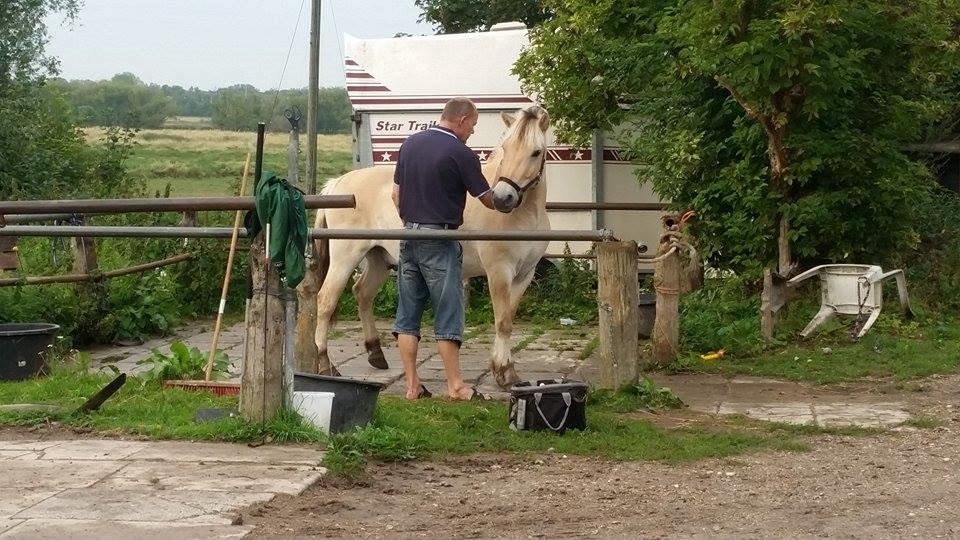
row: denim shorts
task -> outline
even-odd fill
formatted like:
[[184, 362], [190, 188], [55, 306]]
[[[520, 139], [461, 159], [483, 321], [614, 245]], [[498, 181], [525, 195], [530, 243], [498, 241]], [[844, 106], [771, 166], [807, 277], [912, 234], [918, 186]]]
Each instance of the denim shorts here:
[[429, 299], [434, 312], [434, 331], [436, 339], [461, 342], [464, 324], [462, 264], [462, 246], [458, 240], [405, 240], [400, 242], [400, 254], [397, 274], [398, 294], [398, 305], [393, 333], [415, 335], [419, 340], [422, 316]]

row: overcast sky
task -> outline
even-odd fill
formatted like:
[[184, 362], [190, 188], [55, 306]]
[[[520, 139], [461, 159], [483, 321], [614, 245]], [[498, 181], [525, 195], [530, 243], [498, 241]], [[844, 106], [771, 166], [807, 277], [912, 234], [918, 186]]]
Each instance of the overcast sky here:
[[[85, 0], [76, 23], [65, 25], [61, 16], [52, 17], [47, 20], [50, 38], [47, 51], [60, 59], [61, 76], [70, 79], [107, 79], [120, 72], [132, 72], [146, 82], [212, 89], [247, 82], [263, 90], [277, 87], [290, 43], [294, 40], [289, 62], [280, 88], [306, 87], [308, 71], [310, 0]], [[419, 11], [412, 0], [323, 0], [320, 86], [343, 86], [342, 37], [344, 33], [366, 38], [391, 37], [398, 33], [433, 34], [430, 25], [417, 22]]]

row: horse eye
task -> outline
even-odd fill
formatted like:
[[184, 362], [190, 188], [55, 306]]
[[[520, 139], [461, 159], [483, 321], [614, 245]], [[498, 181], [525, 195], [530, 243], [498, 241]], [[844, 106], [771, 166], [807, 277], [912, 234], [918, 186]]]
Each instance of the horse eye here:
[[542, 151], [538, 149], [532, 153], [532, 157], [538, 157], [541, 155]]

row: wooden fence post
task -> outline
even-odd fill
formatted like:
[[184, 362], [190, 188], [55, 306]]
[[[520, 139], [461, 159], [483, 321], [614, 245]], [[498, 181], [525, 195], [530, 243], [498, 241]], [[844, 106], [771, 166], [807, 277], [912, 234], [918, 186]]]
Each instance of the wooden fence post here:
[[[98, 270], [98, 261], [95, 238], [87, 237], [71, 237], [71, 252], [73, 257], [72, 274], [95, 274]], [[89, 296], [99, 308], [107, 308], [100, 303], [105, 299], [103, 282], [92, 281], [76, 283], [76, 288], [79, 294]], [[86, 220], [81, 220], [77, 225], [84, 225]]]
[[[303, 280], [297, 287], [298, 307], [294, 353], [294, 368], [296, 372], [311, 373], [319, 373], [319, 353], [315, 341], [315, 332], [317, 321], [317, 296], [322, 285], [323, 280], [316, 257], [307, 258], [306, 273]], [[311, 253], [317, 253], [314, 248]]]
[[616, 389], [626, 384], [637, 383], [639, 374], [638, 333], [639, 290], [637, 279], [637, 244], [633, 241], [621, 242], [602, 242], [597, 245], [599, 322], [600, 388]]
[[680, 276], [681, 270], [679, 250], [671, 247], [670, 235], [664, 235], [658, 251], [658, 257], [670, 253], [656, 263], [654, 277], [654, 285], [656, 292], [656, 318], [651, 338], [653, 347], [652, 354], [653, 366], [664, 367], [676, 359], [679, 349], [679, 308]]
[[253, 291], [246, 331], [246, 353], [243, 359], [240, 404], [241, 415], [248, 421], [258, 423], [268, 421], [280, 410], [284, 403], [283, 384], [284, 314], [279, 274], [276, 270], [268, 270], [264, 255], [265, 247], [265, 233], [261, 233], [251, 242], [249, 262], [252, 274]]

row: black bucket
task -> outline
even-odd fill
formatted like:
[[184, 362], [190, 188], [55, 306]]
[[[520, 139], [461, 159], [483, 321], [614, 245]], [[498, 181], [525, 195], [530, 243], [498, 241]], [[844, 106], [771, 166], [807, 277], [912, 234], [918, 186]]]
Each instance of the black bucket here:
[[44, 323], [9, 323], [0, 325], [0, 380], [12, 381], [25, 379], [36, 376], [44, 372], [46, 365], [45, 355], [53, 344], [60, 329], [59, 325]]
[[379, 383], [331, 376], [303, 373], [294, 373], [294, 391], [333, 392], [334, 398], [331, 412], [330, 427], [330, 433], [339, 433], [367, 425], [373, 418], [379, 393], [385, 386]]
[[638, 336], [643, 339], [648, 339], [651, 337], [656, 317], [656, 294], [640, 294], [639, 298], [638, 313]]

